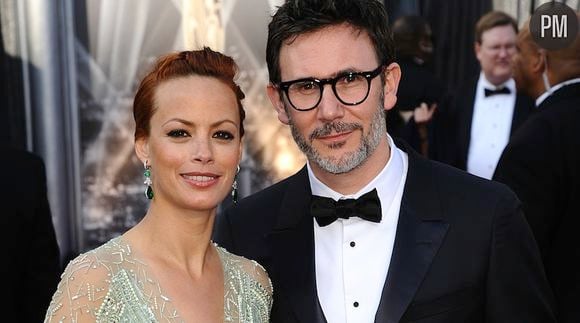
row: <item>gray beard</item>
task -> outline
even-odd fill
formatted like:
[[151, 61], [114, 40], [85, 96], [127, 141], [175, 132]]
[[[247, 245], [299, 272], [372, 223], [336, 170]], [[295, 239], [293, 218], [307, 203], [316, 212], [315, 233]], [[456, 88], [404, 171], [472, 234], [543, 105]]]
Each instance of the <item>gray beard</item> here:
[[[362, 124], [357, 123], [332, 122], [315, 129], [309, 136], [309, 141], [304, 137], [295, 126], [290, 117], [290, 127], [292, 135], [299, 148], [306, 156], [309, 162], [313, 163], [325, 171], [334, 174], [340, 174], [349, 172], [354, 169], [361, 166], [369, 158], [379, 145], [382, 138], [385, 138], [387, 134], [385, 112], [380, 104], [373, 117], [368, 135], [363, 133], [359, 146], [355, 151], [347, 153], [338, 159], [333, 157], [324, 157], [310, 144], [314, 139], [318, 137], [330, 134], [333, 130], [337, 132], [359, 130], [363, 130]], [[338, 149], [345, 144], [341, 143], [328, 147], [331, 149]]]

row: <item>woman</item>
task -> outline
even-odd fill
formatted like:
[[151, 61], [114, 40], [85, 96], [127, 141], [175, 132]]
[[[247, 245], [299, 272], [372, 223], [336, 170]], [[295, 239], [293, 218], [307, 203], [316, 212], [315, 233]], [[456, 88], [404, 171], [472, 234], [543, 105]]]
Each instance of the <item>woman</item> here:
[[144, 218], [134, 227], [121, 236], [113, 239], [102, 246], [79, 256], [68, 265], [46, 315], [46, 322], [267, 322], [272, 301], [272, 285], [264, 269], [258, 263], [234, 255], [211, 243], [210, 239], [217, 207], [233, 186], [242, 152], [243, 120], [245, 115], [241, 104], [244, 94], [233, 80], [238, 67], [230, 57], [205, 48], [198, 51], [189, 51], [167, 55], [158, 60], [154, 68], [142, 81], [134, 100], [135, 136], [135, 151], [145, 167], [146, 194], [152, 201]]

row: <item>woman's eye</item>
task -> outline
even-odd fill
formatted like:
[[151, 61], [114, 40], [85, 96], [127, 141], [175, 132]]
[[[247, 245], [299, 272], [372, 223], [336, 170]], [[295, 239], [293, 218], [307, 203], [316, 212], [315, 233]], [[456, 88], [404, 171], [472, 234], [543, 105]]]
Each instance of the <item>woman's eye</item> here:
[[169, 131], [167, 135], [170, 137], [177, 138], [184, 137], [188, 137], [189, 135], [189, 134], [186, 130], [180, 129], [176, 129], [176, 130]]
[[226, 140], [230, 140], [234, 139], [234, 138], [233, 134], [227, 131], [217, 131], [212, 137], [214, 138]]

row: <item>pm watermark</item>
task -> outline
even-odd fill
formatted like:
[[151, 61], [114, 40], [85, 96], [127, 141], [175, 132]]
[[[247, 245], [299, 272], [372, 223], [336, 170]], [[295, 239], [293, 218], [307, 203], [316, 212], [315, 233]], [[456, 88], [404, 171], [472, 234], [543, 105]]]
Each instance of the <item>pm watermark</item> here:
[[562, 49], [570, 45], [577, 36], [579, 23], [577, 13], [565, 4], [553, 1], [539, 6], [534, 12], [530, 20], [530, 31], [535, 42], [541, 47], [550, 50]]

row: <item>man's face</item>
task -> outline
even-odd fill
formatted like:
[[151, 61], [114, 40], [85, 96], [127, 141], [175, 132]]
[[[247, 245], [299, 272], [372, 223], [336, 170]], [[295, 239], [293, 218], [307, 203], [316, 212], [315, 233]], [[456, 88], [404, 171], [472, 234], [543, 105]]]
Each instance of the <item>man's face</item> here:
[[492, 84], [497, 85], [505, 82], [511, 77], [512, 73], [510, 62], [512, 57], [515, 52], [516, 32], [510, 24], [503, 26], [497, 26], [482, 33], [481, 39], [481, 43], [475, 43], [476, 56], [481, 65], [481, 69], [487, 78]]
[[534, 97], [533, 93], [530, 92], [533, 87], [534, 80], [542, 76], [538, 73], [539, 69], [537, 67], [541, 62], [542, 57], [539, 52], [537, 45], [533, 42], [529, 29], [524, 29], [518, 34], [516, 46], [516, 53], [513, 55], [512, 60], [513, 75], [516, 85], [518, 91]]
[[[386, 130], [384, 110], [392, 107], [396, 100], [396, 88], [400, 74], [397, 64], [392, 64], [382, 73], [386, 80], [384, 86], [380, 75], [371, 80], [368, 96], [365, 101], [357, 105], [349, 106], [339, 102], [330, 85], [324, 85], [320, 102], [314, 109], [307, 111], [299, 111], [293, 108], [285, 95], [274, 86], [268, 86], [268, 93], [281, 121], [290, 125], [293, 136], [299, 147], [306, 155], [313, 167], [334, 174], [346, 173], [366, 163], [381, 143], [387, 150]], [[360, 32], [346, 24], [325, 27], [321, 30], [301, 35], [291, 42], [285, 42], [280, 51], [280, 69], [282, 82], [312, 77], [319, 79], [333, 78], [345, 72], [363, 72], [375, 70], [379, 65], [372, 42], [366, 32]]]

